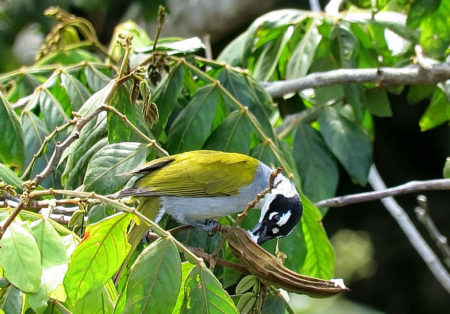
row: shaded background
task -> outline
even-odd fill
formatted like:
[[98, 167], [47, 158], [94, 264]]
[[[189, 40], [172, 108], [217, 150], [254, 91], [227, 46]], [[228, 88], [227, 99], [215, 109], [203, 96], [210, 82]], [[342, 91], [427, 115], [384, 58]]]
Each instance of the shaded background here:
[[[375, 310], [391, 313], [450, 313], [450, 297], [435, 279], [394, 220], [378, 201], [330, 209], [324, 220], [324, 225], [336, 249], [337, 257], [336, 276], [343, 276], [352, 290], [344, 296], [346, 300], [358, 302], [369, 307], [360, 307], [341, 299], [313, 302], [304, 298], [294, 300], [297, 309], [315, 313], [361, 311], [371, 312]], [[163, 36], [180, 36], [184, 37], [210, 35], [214, 57], [233, 39], [243, 31], [257, 16], [278, 8], [294, 8], [309, 9], [309, 1], [233, 0], [226, 1], [214, 0], [187, 1], [183, 0], [151, 1], [66, 0], [62, 1], [12, 0], [0, 2], [0, 72], [16, 69], [23, 64], [32, 64], [34, 56], [45, 35], [53, 25], [53, 21], [44, 17], [42, 12], [51, 5], [58, 5], [69, 12], [89, 19], [97, 29], [101, 41], [107, 45], [115, 26], [126, 19], [133, 19], [146, 29], [151, 37], [155, 32], [155, 13], [159, 4], [167, 5], [169, 13]], [[424, 180], [442, 177], [442, 170], [446, 157], [450, 156], [450, 131], [447, 124], [426, 132], [420, 132], [418, 122], [428, 103], [409, 105], [406, 100], [407, 87], [401, 95], [389, 95], [393, 113], [392, 118], [375, 118], [376, 136], [374, 146], [374, 161], [387, 186], [393, 186], [413, 180]], [[450, 237], [450, 193], [442, 191], [426, 193], [432, 217], [440, 231], [446, 236]], [[416, 195], [407, 195], [397, 199], [407, 212], [427, 241], [436, 252], [434, 245], [415, 216]], [[370, 189], [353, 185], [342, 169], [337, 196], [365, 191]], [[321, 1], [322, 9], [327, 1]]]

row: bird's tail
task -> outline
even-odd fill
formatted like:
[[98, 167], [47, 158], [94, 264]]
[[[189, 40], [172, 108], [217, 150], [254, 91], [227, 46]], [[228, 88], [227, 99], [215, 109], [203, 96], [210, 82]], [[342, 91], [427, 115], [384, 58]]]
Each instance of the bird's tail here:
[[[129, 260], [134, 251], [141, 241], [145, 235], [149, 228], [149, 227], [143, 220], [138, 224], [133, 221], [127, 234], [127, 239], [131, 247], [129, 252], [116, 275], [114, 280], [117, 284], [124, 270], [127, 266]], [[160, 201], [158, 197], [147, 197], [145, 198], [140, 198], [139, 203], [136, 210], [141, 213], [149, 219], [154, 221], [158, 214], [160, 206]]]

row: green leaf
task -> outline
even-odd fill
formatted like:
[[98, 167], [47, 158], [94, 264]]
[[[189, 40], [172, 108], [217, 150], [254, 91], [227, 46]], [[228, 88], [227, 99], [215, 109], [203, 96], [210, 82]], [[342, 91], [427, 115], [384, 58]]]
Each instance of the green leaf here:
[[242, 294], [237, 304], [237, 308], [240, 313], [251, 313], [255, 308], [255, 307], [258, 297], [254, 292], [249, 292]]
[[168, 136], [167, 145], [168, 150], [172, 153], [177, 153], [183, 151], [187, 151], [201, 148], [209, 135], [220, 98], [219, 90], [216, 84], [211, 84], [197, 90], [189, 104], [182, 110], [170, 128]]
[[4, 165], [0, 163], [0, 181], [2, 181], [8, 184], [13, 186], [18, 193], [22, 193], [22, 182], [23, 182], [14, 172]]
[[301, 77], [307, 74], [310, 67], [314, 58], [315, 53], [318, 45], [322, 37], [319, 33], [317, 28], [317, 24], [319, 20], [316, 18], [311, 21], [309, 27], [303, 37], [297, 46], [292, 53], [288, 62], [286, 69], [286, 79], [292, 79]]
[[72, 105], [72, 110], [77, 111], [87, 100], [90, 96], [90, 92], [79, 80], [74, 77], [69, 73], [64, 70], [61, 74], [61, 81], [71, 101]]
[[21, 168], [23, 167], [25, 159], [24, 142], [24, 138], [19, 119], [3, 94], [0, 91], [0, 126], [1, 124], [0, 133], [0, 158], [6, 165]]
[[322, 135], [327, 145], [341, 163], [352, 178], [362, 185], [366, 184], [369, 170], [372, 160], [372, 146], [370, 138], [364, 130], [358, 125], [339, 115], [335, 107], [327, 107], [319, 113], [319, 122]]
[[101, 106], [104, 105], [111, 93], [115, 86], [115, 80], [111, 80], [106, 86], [95, 93], [87, 100], [79, 110], [78, 112], [81, 116], [85, 117], [87, 116]]
[[93, 155], [109, 143], [106, 137], [107, 132], [106, 119], [106, 113], [102, 113], [97, 117], [87, 123], [83, 128], [78, 139], [71, 144], [68, 149], [65, 150], [61, 159], [61, 163], [67, 156], [67, 162], [62, 175], [62, 182], [66, 189], [75, 189], [82, 184], [85, 174], [87, 166]]
[[95, 65], [95, 66], [90, 63], [89, 63], [85, 66], [84, 72], [89, 88], [95, 92], [102, 89], [103, 88], [111, 81], [111, 77], [108, 76], [101, 71], [101, 65]]
[[339, 179], [339, 174], [336, 161], [318, 132], [308, 125], [304, 123], [300, 123], [296, 129], [293, 146], [293, 154], [302, 183], [302, 191], [314, 202], [329, 198], [334, 196]]
[[[40, 147], [44, 142], [46, 136], [48, 136], [49, 132], [44, 123], [30, 111], [26, 110], [22, 112], [22, 126], [24, 137], [24, 141], [26, 149], [25, 154], [27, 166], [32, 159], [34, 154], [37, 153]], [[55, 142], [54, 140], [50, 140], [45, 151], [37, 160], [31, 173], [31, 177], [33, 177], [45, 168], [49, 161], [54, 148]], [[53, 176], [49, 176], [42, 183], [43, 186], [54, 186]]]
[[419, 124], [421, 131], [429, 130], [442, 124], [450, 120], [450, 103], [442, 89], [436, 88], [432, 98], [430, 104], [420, 119]]
[[153, 100], [158, 107], [159, 115], [159, 123], [161, 123], [162, 127], [165, 127], [170, 116], [173, 110], [177, 103], [179, 97], [181, 97], [181, 93], [183, 89], [183, 85], [185, 70], [181, 63], [177, 63], [171, 70], [168, 76], [166, 76], [163, 80], [158, 86], [154, 92], [153, 96]]
[[87, 223], [88, 224], [92, 224], [97, 222], [103, 219], [116, 213], [116, 210], [112, 207], [108, 205], [104, 204], [93, 205], [89, 212]]
[[39, 102], [41, 112], [44, 121], [49, 131], [53, 131], [57, 127], [62, 125], [68, 122], [69, 118], [66, 114], [63, 107], [60, 103], [55, 97], [47, 88], [40, 87], [38, 92]]
[[450, 43], [450, 1], [441, 0], [416, 0], [411, 5], [410, 11], [408, 15], [407, 24], [410, 28], [420, 28], [420, 37], [419, 44], [423, 47], [426, 54], [436, 58], [442, 58], [442, 55], [448, 47]]
[[245, 112], [243, 110], [232, 112], [225, 120], [222, 124], [217, 127], [208, 139], [204, 146], [205, 149], [233, 152], [237, 152], [245, 154], [248, 154], [250, 150], [250, 127], [248, 122], [248, 118]]
[[37, 62], [34, 66], [38, 67], [39, 66], [52, 64], [67, 65], [71, 65], [83, 62], [94, 62], [101, 63], [101, 61], [98, 57], [93, 54], [81, 49], [75, 49], [71, 50], [63, 49], [65, 50], [59, 49], [45, 57]]
[[85, 236], [83, 240], [76, 248], [71, 257], [70, 263], [64, 279], [64, 286], [68, 297], [71, 303], [74, 304], [88, 293], [101, 287], [109, 280], [120, 267], [130, 248], [130, 246], [126, 239], [127, 228], [133, 215], [126, 213], [120, 213], [109, 217], [95, 224], [90, 225], [86, 227]]
[[[181, 287], [185, 287], [185, 284], [187, 277], [191, 271], [194, 267], [194, 265], [188, 262], [184, 262], [182, 263], [181, 264], [181, 273], [182, 277], [181, 282]], [[173, 314], [177, 314], [181, 312], [181, 308], [183, 304], [184, 296], [184, 290], [183, 288], [179, 290], [179, 292], [175, 306], [172, 312]]]
[[5, 278], [19, 289], [25, 292], [34, 292], [38, 291], [41, 281], [42, 268], [39, 248], [35, 240], [28, 230], [19, 224], [13, 222], [8, 228], [0, 242], [1, 249], [0, 260], [0, 265], [4, 270]]
[[131, 268], [128, 280], [126, 305], [123, 313], [170, 313], [174, 308], [180, 288], [181, 282], [181, 261], [176, 247], [172, 240], [168, 239], [160, 239], [150, 245], [140, 254]]
[[[149, 134], [148, 129], [144, 123], [138, 123], [140, 117], [142, 118], [142, 110], [137, 103], [131, 103], [130, 98], [129, 91], [125, 85], [121, 85], [116, 88], [109, 103], [122, 114], [126, 115], [127, 119], [134, 125], [138, 127], [144, 133]], [[131, 128], [123, 122], [119, 116], [112, 112], [108, 112], [107, 116], [108, 122], [107, 124], [108, 128], [108, 138], [110, 143], [118, 143], [126, 141], [142, 141], [143, 139], [137, 136]]]
[[145, 162], [148, 151], [147, 145], [130, 142], [124, 142], [122, 143], [111, 144], [104, 147], [94, 154], [88, 165], [84, 182], [84, 191], [94, 191], [101, 194], [106, 194], [114, 192], [128, 181], [129, 177], [127, 176], [117, 176]]
[[379, 117], [391, 117], [392, 113], [391, 108], [388, 97], [386, 92], [382, 90], [370, 90], [366, 92], [366, 100], [365, 104], [368, 109], [372, 115]]
[[8, 314], [20, 314], [24, 313], [25, 309], [25, 299], [22, 291], [12, 285], [10, 285], [4, 292], [1, 296], [0, 303], [0, 312]]
[[262, 309], [261, 313], [264, 314], [284, 314], [285, 312], [285, 304], [281, 296], [277, 295], [269, 295], [265, 300]]
[[304, 263], [301, 269], [301, 274], [324, 279], [329, 279], [333, 277], [334, 263], [334, 252], [322, 224], [322, 216], [320, 212], [309, 200], [306, 196], [302, 195], [301, 197], [303, 208], [303, 215], [301, 221], [301, 225], [303, 230], [307, 251]]
[[181, 313], [186, 313], [190, 312], [195, 313], [238, 313], [238, 312], [233, 302], [227, 292], [223, 288], [219, 282], [208, 268], [196, 266], [191, 271], [186, 279], [185, 286], [183, 306], [182, 305]]
[[92, 291], [87, 294], [82, 298], [77, 301], [75, 305], [71, 310], [73, 314], [98, 313], [113, 313], [114, 304], [110, 294], [108, 293], [108, 289], [104, 286]]
[[246, 68], [248, 64], [248, 59], [250, 48], [247, 44], [249, 43], [248, 38], [249, 37], [248, 32], [244, 32], [237, 37], [228, 44], [222, 51], [218, 57], [216, 61], [224, 62], [231, 66], [237, 67]]
[[257, 58], [253, 71], [253, 77], [259, 81], [269, 81], [272, 77], [279, 61], [279, 59], [283, 49], [289, 40], [292, 34], [292, 30], [288, 27], [285, 32], [279, 36], [274, 40], [267, 43], [261, 48], [261, 52]]
[[446, 160], [443, 171], [443, 177], [446, 178], [450, 178], [450, 157], [447, 157]]

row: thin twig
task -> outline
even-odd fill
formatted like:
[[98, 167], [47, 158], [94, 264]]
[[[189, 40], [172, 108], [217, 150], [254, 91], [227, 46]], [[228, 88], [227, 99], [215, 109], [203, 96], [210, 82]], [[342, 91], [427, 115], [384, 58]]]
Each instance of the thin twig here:
[[263, 84], [266, 91], [273, 97], [280, 97], [287, 94], [300, 91], [305, 89], [322, 87], [339, 84], [360, 83], [376, 83], [378, 87], [384, 88], [403, 85], [434, 84], [450, 79], [450, 64], [446, 63], [432, 64], [429, 68], [424, 68], [419, 65], [412, 65], [402, 68], [396, 68], [388, 67], [364, 69], [342, 69], [323, 72], [313, 73], [300, 78], [288, 80], [269, 82]]
[[70, 126], [75, 124], [76, 123], [76, 119], [72, 119], [64, 124], [55, 128], [51, 133], [46, 136], [45, 136], [44, 140], [39, 149], [33, 156], [25, 171], [24, 172], [21, 177], [22, 180], [27, 179], [30, 174], [37, 159], [43, 152], [48, 143], [54, 138], [56, 134], [64, 130]]
[[222, 259], [217, 258], [212, 254], [206, 253], [202, 248], [194, 247], [187, 246], [188, 249], [196, 255], [203, 259], [210, 264], [216, 264], [230, 268], [235, 270], [243, 274], [247, 275], [251, 274], [247, 268], [243, 265], [232, 262]]
[[441, 253], [444, 258], [444, 262], [450, 267], [450, 247], [448, 246], [448, 242], [447, 237], [441, 234], [431, 217], [429, 211], [427, 199], [425, 195], [420, 195], [416, 197], [419, 206], [415, 208], [415, 212], [419, 221], [422, 223], [436, 244], [437, 248], [439, 249]]
[[[415, 227], [402, 207], [395, 201], [393, 197], [389, 197], [381, 200], [382, 203], [399, 225], [413, 246], [422, 258], [435, 277], [448, 293], [450, 293], [450, 275], [442, 264], [439, 259], [431, 249]], [[375, 166], [373, 165], [370, 171], [368, 181], [375, 191], [383, 191], [387, 189]]]
[[127, 117], [127, 116], [118, 111], [117, 109], [111, 106], [107, 105], [103, 105], [102, 108], [107, 111], [114, 113], [138, 135], [160, 152], [165, 156], [169, 156], [168, 152], [164, 150], [161, 146], [158, 145], [156, 141], [152, 139], [147, 136], [132, 123], [131, 122]]
[[342, 196], [328, 199], [320, 201], [315, 204], [318, 207], [339, 207], [357, 203], [359, 203], [381, 199], [391, 196], [413, 193], [434, 190], [450, 190], [450, 179], [432, 179], [434, 180], [416, 181], [412, 181], [398, 186], [375, 191]]

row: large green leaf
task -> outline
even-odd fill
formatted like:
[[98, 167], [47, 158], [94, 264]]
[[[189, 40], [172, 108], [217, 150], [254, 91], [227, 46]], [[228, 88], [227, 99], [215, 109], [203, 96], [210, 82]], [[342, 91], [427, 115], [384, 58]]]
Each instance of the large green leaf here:
[[450, 2], [446, 0], [416, 0], [411, 5], [410, 11], [408, 15], [407, 24], [410, 28], [420, 28], [420, 37], [419, 44], [423, 47], [426, 54], [438, 58], [442, 58], [443, 53], [448, 47], [450, 43]]
[[9, 227], [0, 241], [1, 250], [0, 259], [0, 265], [3, 269], [5, 278], [19, 289], [25, 292], [35, 292], [39, 289], [41, 282], [42, 267], [39, 248], [35, 240], [28, 230], [19, 224], [14, 222]]
[[126, 239], [127, 228], [133, 215], [126, 213], [120, 213], [109, 217], [97, 223], [87, 226], [84, 239], [77, 247], [73, 253], [64, 280], [64, 286], [68, 297], [71, 303], [74, 304], [88, 293], [103, 286], [113, 275], [119, 268], [128, 253], [130, 246]]
[[328, 279], [332, 278], [334, 270], [334, 252], [322, 224], [322, 216], [320, 212], [309, 200], [306, 196], [302, 195], [301, 197], [303, 206], [303, 215], [301, 221], [307, 251], [304, 263], [301, 269], [302, 274], [324, 279]]
[[96, 92], [101, 89], [105, 87], [111, 79], [111, 78], [101, 71], [104, 66], [101, 64], [96, 64], [94, 65], [90, 63], [88, 63], [85, 68], [84, 72], [88, 85], [92, 91]]
[[71, 101], [72, 105], [72, 110], [77, 111], [87, 100], [90, 96], [90, 92], [80, 81], [69, 73], [65, 71], [61, 73], [61, 81]]
[[257, 80], [262, 81], [267, 81], [271, 79], [277, 66], [279, 59], [283, 49], [292, 35], [292, 29], [287, 27], [283, 34], [282, 34], [272, 41], [268, 42], [261, 49], [261, 51], [256, 60], [255, 65], [253, 71], [253, 75]]
[[219, 282], [209, 269], [197, 266], [192, 269], [187, 278], [185, 284], [184, 299], [181, 313], [238, 313], [238, 312], [233, 302], [227, 292], [223, 288]]
[[318, 18], [311, 20], [310, 24], [302, 39], [292, 53], [287, 65], [286, 70], [286, 79], [292, 79], [301, 77], [307, 74], [315, 55], [316, 49], [322, 37], [318, 32], [317, 28]]
[[88, 115], [94, 111], [101, 106], [106, 104], [107, 99], [110, 95], [115, 86], [115, 80], [112, 80], [101, 89], [95, 93], [90, 97], [88, 99], [82, 106], [79, 110], [78, 113], [84, 117]]
[[57, 127], [62, 125], [68, 122], [69, 118], [66, 114], [63, 107], [58, 100], [47, 88], [41, 87], [38, 92], [39, 101], [40, 109], [44, 121], [49, 131], [53, 131]]
[[108, 144], [107, 138], [105, 137], [107, 133], [106, 118], [106, 113], [101, 113], [98, 117], [93, 119], [84, 126], [80, 134], [80, 137], [69, 146], [64, 152], [61, 161], [63, 161], [67, 156], [67, 162], [62, 175], [62, 182], [67, 189], [74, 189], [82, 184], [86, 169], [90, 160], [95, 153]]
[[0, 91], [0, 126], [1, 124], [0, 133], [0, 159], [7, 165], [19, 168], [22, 168], [25, 160], [24, 139], [22, 130], [19, 119], [12, 108], [4, 95]]
[[340, 115], [337, 111], [335, 107], [328, 107], [320, 112], [319, 117], [320, 129], [327, 145], [333, 153], [342, 164], [351, 177], [361, 184], [366, 184], [369, 170], [372, 161], [372, 146], [370, 138], [362, 127]]
[[248, 154], [250, 150], [250, 128], [247, 115], [242, 109], [241, 111], [235, 111], [230, 114], [222, 124], [217, 127], [208, 139], [204, 146], [205, 149], [243, 153], [244, 154]]
[[13, 186], [17, 192], [21, 193], [22, 191], [22, 181], [14, 172], [4, 165], [0, 163], [0, 181], [2, 181], [8, 184]]
[[176, 247], [172, 240], [168, 239], [160, 239], [149, 246], [140, 254], [131, 268], [128, 279], [127, 296], [124, 313], [170, 313], [174, 307], [179, 293], [181, 282], [181, 261]]
[[420, 127], [422, 131], [426, 131], [442, 124], [450, 120], [450, 102], [443, 90], [439, 88], [436, 88], [431, 100], [430, 104], [421, 118], [419, 122]]
[[84, 181], [84, 191], [94, 191], [101, 194], [106, 194], [114, 192], [128, 181], [129, 177], [117, 175], [130, 170], [141, 164], [145, 161], [148, 151], [147, 145], [130, 142], [124, 142], [122, 143], [111, 144], [104, 147], [94, 154], [89, 163], [86, 171], [86, 175]]
[[174, 107], [175, 107], [183, 89], [183, 83], [185, 72], [184, 66], [180, 63], [177, 63], [171, 70], [168, 76], [166, 76], [162, 82], [158, 86], [154, 92], [153, 96], [153, 100], [158, 107], [159, 115], [159, 123], [164, 127], [165, 127]]
[[183, 303], [184, 297], [184, 293], [185, 289], [182, 287], [185, 287], [185, 283], [188, 276], [191, 271], [195, 266], [195, 265], [188, 262], [185, 262], [181, 263], [181, 276], [182, 274], [181, 285], [182, 289], [179, 290], [179, 295], [178, 293], [177, 301], [174, 307], [172, 312], [173, 314], [177, 314], [181, 312], [181, 310]]
[[77, 301], [75, 305], [71, 310], [73, 314], [98, 313], [98, 314], [105, 313], [113, 313], [114, 303], [108, 290], [106, 286], [101, 287], [92, 291], [87, 294], [82, 298]]
[[[36, 115], [29, 111], [26, 110], [22, 112], [22, 127], [24, 135], [24, 141], [26, 149], [25, 154], [27, 166], [44, 142], [49, 133], [43, 121], [39, 119]], [[30, 176], [33, 177], [45, 168], [49, 161], [55, 145], [55, 141], [53, 139], [48, 142], [47, 147], [43, 154], [39, 157], [38, 157]], [[49, 176], [42, 183], [43, 186], [54, 186], [53, 176]]]
[[[145, 134], [149, 134], [148, 128], [143, 121], [142, 114], [142, 107], [136, 103], [132, 103], [130, 100], [130, 96], [129, 91], [125, 85], [119, 85], [115, 90], [109, 104], [126, 116], [128, 120]], [[127, 141], [143, 141], [142, 137], [138, 137], [128, 125], [124, 124], [123, 120], [116, 114], [112, 112], [108, 112], [107, 118], [108, 120], [107, 127], [108, 125], [108, 138], [110, 143], [117, 143]]]
[[220, 101], [220, 90], [216, 84], [211, 84], [199, 89], [195, 94], [190, 102], [180, 113], [170, 128], [168, 136], [167, 145], [168, 150], [172, 153], [197, 149], [201, 148], [203, 144], [206, 140], [210, 132], [219, 101]]
[[302, 191], [314, 202], [328, 198], [333, 197], [336, 190], [339, 178], [339, 174], [336, 161], [323, 140], [319, 133], [307, 124], [302, 123], [297, 126], [294, 138], [293, 150], [293, 154], [302, 183]]
[[5, 290], [2, 294], [0, 300], [0, 309], [1, 313], [12, 314], [20, 314], [24, 313], [25, 309], [24, 295], [22, 291], [12, 285], [11, 285], [5, 289]]

